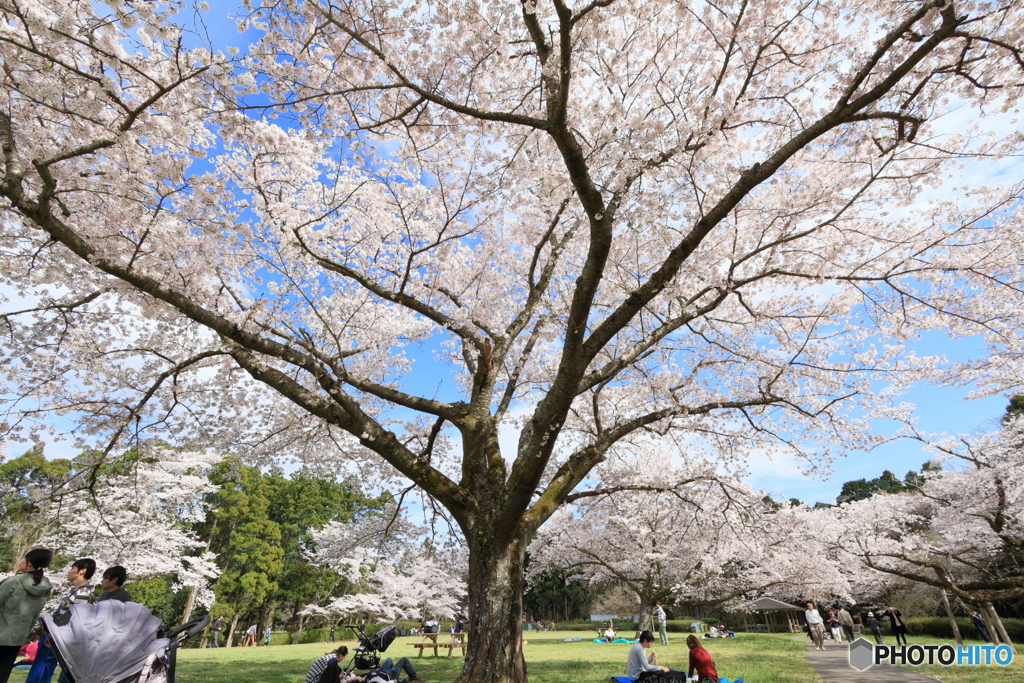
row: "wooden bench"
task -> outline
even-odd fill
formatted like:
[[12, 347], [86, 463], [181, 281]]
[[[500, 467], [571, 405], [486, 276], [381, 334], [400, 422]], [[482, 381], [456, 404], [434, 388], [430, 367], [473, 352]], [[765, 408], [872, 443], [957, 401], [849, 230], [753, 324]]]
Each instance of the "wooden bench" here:
[[463, 641], [464, 642], [458, 642], [442, 643], [438, 646], [448, 649], [448, 657], [450, 658], [454, 649], [458, 648], [462, 650], [462, 654], [464, 657], [467, 643]]

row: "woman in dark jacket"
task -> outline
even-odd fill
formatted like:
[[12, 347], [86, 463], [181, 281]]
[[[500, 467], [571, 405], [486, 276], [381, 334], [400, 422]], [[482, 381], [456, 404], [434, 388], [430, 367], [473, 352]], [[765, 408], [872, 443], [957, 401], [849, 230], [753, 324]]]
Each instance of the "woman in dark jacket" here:
[[897, 638], [896, 639], [898, 645], [902, 639], [902, 643], [905, 647], [907, 643], [906, 636], [908, 632], [907, 626], [903, 620], [900, 610], [894, 607], [889, 607], [888, 610], [893, 635]]
[[17, 567], [17, 573], [0, 582], [0, 683], [7, 683], [19, 650], [25, 644], [28, 634], [43, 608], [53, 588], [44, 575], [44, 569], [49, 566], [53, 554], [49, 549], [38, 548], [30, 551]]

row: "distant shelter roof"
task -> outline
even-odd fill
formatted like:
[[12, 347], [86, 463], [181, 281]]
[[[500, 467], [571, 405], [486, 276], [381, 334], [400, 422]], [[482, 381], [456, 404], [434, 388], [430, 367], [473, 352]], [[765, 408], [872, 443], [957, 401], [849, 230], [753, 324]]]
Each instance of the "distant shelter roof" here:
[[730, 611], [742, 611], [746, 612], [763, 611], [780, 611], [803, 610], [803, 608], [780, 601], [772, 598], [763, 597], [756, 600], [738, 605], [730, 608]]

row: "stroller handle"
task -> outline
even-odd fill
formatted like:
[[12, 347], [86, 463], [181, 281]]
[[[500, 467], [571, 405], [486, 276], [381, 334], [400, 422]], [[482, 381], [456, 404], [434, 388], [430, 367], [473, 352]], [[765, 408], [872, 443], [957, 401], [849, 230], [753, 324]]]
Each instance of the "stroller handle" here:
[[165, 637], [173, 639], [183, 632], [187, 632], [180, 640], [185, 640], [197, 634], [210, 623], [210, 617], [207, 615], [188, 622], [166, 633]]

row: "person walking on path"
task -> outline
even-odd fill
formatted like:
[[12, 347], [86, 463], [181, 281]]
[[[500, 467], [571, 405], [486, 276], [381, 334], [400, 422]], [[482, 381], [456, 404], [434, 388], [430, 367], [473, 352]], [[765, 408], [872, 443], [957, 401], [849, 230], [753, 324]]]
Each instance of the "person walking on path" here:
[[265, 630], [262, 644], [265, 646], [269, 646], [271, 644], [272, 636], [272, 625], [268, 625]]
[[854, 640], [854, 622], [852, 617], [845, 605], [841, 605], [838, 614], [838, 619], [845, 634], [848, 642], [852, 644]]
[[868, 612], [866, 622], [867, 627], [872, 631], [877, 644], [884, 644], [879, 623], [873, 612]]
[[908, 630], [905, 623], [902, 619], [902, 615], [900, 611], [894, 607], [889, 607], [887, 611], [891, 624], [892, 632], [896, 639], [897, 645], [899, 645], [902, 638], [902, 645], [907, 646], [907, 641], [906, 637]]
[[830, 610], [828, 613], [828, 618], [827, 622], [833, 639], [837, 643], [842, 644], [842, 635], [840, 622], [834, 611]]
[[256, 646], [256, 639], [257, 625], [253, 623], [247, 630], [245, 634], [245, 638], [243, 643], [243, 647]]
[[809, 629], [809, 634], [817, 650], [824, 650], [824, 626], [822, 618], [813, 603], [808, 602], [805, 614], [805, 619]]
[[669, 645], [669, 641], [667, 636], [666, 615], [660, 603], [655, 603], [657, 619], [658, 620], [660, 641], [663, 646]]
[[334, 643], [336, 635], [336, 624], [332, 623], [330, 628], [329, 635], [329, 642]]
[[689, 664], [688, 677], [693, 677], [695, 669], [698, 677], [698, 683], [718, 683], [719, 678], [711, 656], [707, 649], [704, 648], [697, 637], [693, 635], [688, 635], [686, 641], [689, 651]]
[[0, 683], [7, 683], [19, 651], [26, 641], [30, 630], [41, 612], [52, 590], [52, 586], [44, 574], [44, 570], [48, 567], [52, 558], [52, 553], [49, 549], [37, 548], [28, 552], [18, 565], [16, 573], [0, 582]]
[[980, 637], [988, 643], [993, 643], [988, 631], [986, 623], [980, 613], [976, 610], [971, 610], [970, 617]]
[[[68, 594], [61, 600], [52, 615], [57, 616], [75, 604], [88, 603], [92, 597], [93, 589], [89, 582], [95, 573], [96, 563], [92, 558], [82, 558], [75, 561], [69, 569], [66, 576], [72, 587]], [[40, 639], [37, 654], [26, 678], [26, 683], [50, 683], [58, 662], [56, 656], [50, 646], [48, 637], [44, 634]], [[65, 681], [66, 676], [61, 675]]]
[[223, 618], [219, 615], [214, 621], [212, 627], [213, 636], [212, 641], [212, 648], [220, 648], [219, 637], [223, 627]]

